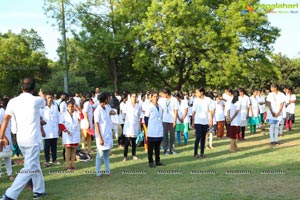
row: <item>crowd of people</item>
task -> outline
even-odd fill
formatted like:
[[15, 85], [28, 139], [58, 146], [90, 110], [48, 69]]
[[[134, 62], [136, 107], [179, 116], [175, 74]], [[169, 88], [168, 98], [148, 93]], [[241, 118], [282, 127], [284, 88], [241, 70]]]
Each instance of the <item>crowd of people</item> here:
[[[161, 148], [164, 155], [170, 155], [177, 154], [174, 148], [178, 145], [188, 145], [189, 131], [195, 128], [194, 159], [206, 158], [205, 149], [213, 148], [213, 137], [223, 138], [225, 134], [230, 140], [229, 151], [234, 153], [238, 150], [236, 142], [245, 140], [246, 127], [249, 127], [250, 134], [255, 134], [258, 128], [266, 128], [266, 123], [270, 124], [270, 145], [279, 145], [278, 137], [283, 135], [283, 129], [292, 130], [295, 117], [295, 108], [296, 96], [291, 88], [287, 87], [280, 93], [278, 85], [272, 83], [269, 93], [265, 97], [265, 90], [254, 89], [249, 96], [243, 88], [236, 90], [229, 89], [222, 92], [216, 90], [208, 91], [201, 87], [191, 92], [172, 91], [167, 88], [159, 92], [138, 93], [134, 92], [124, 92], [120, 95], [116, 92], [110, 94], [102, 92], [97, 87], [95, 91], [82, 94], [76, 93], [71, 96], [63, 92], [58, 100], [52, 91], [40, 91], [38, 96], [33, 95], [35, 84], [33, 79], [28, 78], [23, 80], [21, 94], [14, 98], [2, 97], [0, 104], [0, 167], [2, 158], [4, 158], [6, 171], [9, 179], [14, 181], [12, 185], [5, 193], [2, 199], [16, 199], [29, 180], [33, 183], [34, 199], [46, 195], [44, 182], [40, 164], [40, 151], [44, 149], [45, 167], [60, 164], [57, 158], [57, 149], [58, 139], [61, 138], [64, 149], [65, 170], [75, 170], [76, 151], [80, 148], [89, 154], [93, 153], [92, 144], [94, 139], [97, 149], [95, 160], [96, 175], [98, 179], [104, 174], [111, 176], [110, 165], [110, 152], [113, 147], [114, 139], [123, 150], [123, 163], [129, 159], [128, 154], [129, 146], [131, 150], [131, 159], [139, 160], [136, 149], [141, 142], [148, 153], [148, 163], [150, 168], [164, 165], [159, 157]], [[24, 157], [24, 167], [14, 180], [11, 163], [13, 137], [15, 139]], [[101, 170], [102, 159], [105, 165], [105, 170]], [[200, 146], [200, 155], [198, 151]], [[183, 136], [183, 144], [181, 140]]]

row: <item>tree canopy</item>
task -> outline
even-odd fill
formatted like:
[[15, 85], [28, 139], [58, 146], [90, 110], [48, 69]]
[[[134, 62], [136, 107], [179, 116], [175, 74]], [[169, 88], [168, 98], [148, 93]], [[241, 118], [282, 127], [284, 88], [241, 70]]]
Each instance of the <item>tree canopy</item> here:
[[[279, 34], [279, 29], [271, 26], [264, 11], [260, 10], [246, 13], [242, 12], [249, 2], [245, 1], [175, 0], [147, 0], [143, 1], [121, 0], [92, 0], [75, 3], [67, 0], [63, 0], [65, 6], [68, 37], [67, 44], [69, 77], [71, 93], [78, 91], [91, 90], [96, 87], [100, 87], [110, 91], [115, 90], [132, 90], [141, 91], [147, 89], [159, 89], [166, 87], [173, 89], [190, 89], [201, 86], [212, 88], [243, 87], [265, 87], [273, 81], [280, 81], [298, 87], [298, 74], [299, 59], [290, 59], [281, 55], [273, 55], [272, 46]], [[21, 76], [34, 75], [41, 83], [41, 87], [56, 91], [62, 91], [63, 75], [62, 68], [63, 48], [61, 44], [57, 51], [60, 59], [56, 62], [50, 61], [46, 58], [45, 48], [42, 40], [34, 30], [23, 30], [19, 35], [9, 32], [0, 35], [0, 65], [2, 69], [0, 73], [0, 83], [7, 87], [1, 87], [0, 93], [13, 94], [10, 86], [19, 81]], [[60, 29], [61, 19], [60, 8], [62, 0], [45, 0], [45, 12], [53, 19], [52, 23]], [[253, 4], [260, 2], [253, 0]]]

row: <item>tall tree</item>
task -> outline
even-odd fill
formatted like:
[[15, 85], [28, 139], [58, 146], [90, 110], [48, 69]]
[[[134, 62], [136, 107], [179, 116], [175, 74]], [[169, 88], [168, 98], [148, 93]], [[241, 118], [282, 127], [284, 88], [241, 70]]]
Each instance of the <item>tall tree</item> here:
[[[257, 72], [257, 68], [264, 68], [267, 63], [269, 73], [273, 72], [272, 66], [269, 63], [267, 57], [271, 52], [271, 45], [275, 40], [278, 35], [278, 29], [270, 26], [265, 13], [259, 12], [248, 13], [247, 15], [241, 15], [240, 12], [247, 5], [246, 1], [223, 1], [225, 2], [203, 0], [195, 1], [184, 1], [180, 0], [168, 1], [153, 0], [148, 10], [142, 24], [138, 25], [135, 30], [140, 36], [140, 42], [143, 47], [137, 55], [135, 66], [142, 71], [145, 66], [144, 63], [151, 67], [151, 71], [159, 77], [164, 84], [175, 89], [180, 89], [184, 83], [188, 82], [211, 86], [223, 87], [228, 86], [246, 85], [250, 75]], [[257, 76], [264, 76], [264, 73], [257, 74]], [[254, 65], [256, 62], [265, 64]], [[146, 60], [150, 62], [143, 62]]]
[[46, 80], [49, 76], [48, 60], [45, 55], [45, 51], [41, 50], [43, 46], [42, 42], [38, 45], [36, 45], [35, 41], [39, 41], [40, 37], [36, 33], [34, 30], [28, 31], [24, 30], [19, 34], [15, 34], [10, 31], [1, 35], [0, 36], [0, 94], [12, 96], [18, 94], [19, 90], [16, 90], [16, 85], [26, 76], [34, 77], [40, 83]]

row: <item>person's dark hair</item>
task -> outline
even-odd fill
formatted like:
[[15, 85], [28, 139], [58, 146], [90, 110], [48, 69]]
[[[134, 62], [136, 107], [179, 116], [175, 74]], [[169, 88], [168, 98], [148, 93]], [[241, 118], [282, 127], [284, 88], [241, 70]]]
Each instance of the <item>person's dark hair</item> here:
[[244, 88], [239, 88], [238, 90], [239, 92], [243, 92], [245, 95], [245, 91], [246, 92]]
[[45, 91], [44, 93], [43, 91], [44, 95], [49, 95], [54, 96], [54, 92], [50, 91]]
[[199, 92], [203, 92], [205, 95], [205, 88], [203, 87], [202, 87], [198, 88], [198, 90]]
[[128, 94], [124, 93], [126, 94], [122, 94], [121, 99], [121, 101], [119, 102], [121, 102], [128, 97]]
[[6, 109], [8, 103], [10, 99], [7, 97], [2, 97], [4, 98], [0, 99], [0, 108]]
[[212, 91], [208, 91], [210, 92], [207, 92], [206, 96], [212, 99], [213, 101], [215, 98], [215, 97]]
[[101, 104], [102, 103], [104, 102], [108, 99], [108, 95], [107, 94], [102, 92], [102, 93], [99, 94], [97, 98]]
[[178, 91], [174, 93], [174, 97], [181, 98], [179, 99], [184, 99], [184, 96], [182, 92], [180, 91]]
[[22, 82], [22, 83], [21, 87], [24, 92], [33, 92], [35, 88], [35, 80], [31, 78], [24, 78]]
[[83, 109], [84, 104], [89, 101], [90, 101], [90, 100], [92, 97], [92, 93], [91, 92], [87, 92], [83, 95], [84, 101], [83, 100], [80, 104], [80, 108]]
[[288, 89], [292, 94], [293, 92], [293, 87], [288, 87]]
[[165, 88], [163, 91], [163, 93], [164, 93], [170, 96], [171, 94], [171, 90], [169, 88]]
[[132, 92], [128, 95], [131, 97], [134, 93], [137, 97], [138, 94], [135, 92]]
[[228, 89], [228, 91], [227, 89], [228, 93], [233, 94], [234, 90], [233, 92], [233, 89]]
[[86, 92], [84, 95], [85, 98], [87, 99], [91, 99], [92, 98], [92, 94], [90, 92]]
[[255, 89], [251, 89], [251, 95], [256, 91], [258, 91], [258, 89], [254, 88]]
[[272, 82], [271, 87], [273, 87], [279, 90], [279, 88], [278, 84], [274, 83], [273, 84]]
[[239, 97], [239, 91], [238, 90], [234, 90], [233, 92], [233, 96], [232, 103], [234, 104], [238, 101]]
[[75, 105], [75, 100], [72, 98], [66, 102], [67, 106], [70, 104]]

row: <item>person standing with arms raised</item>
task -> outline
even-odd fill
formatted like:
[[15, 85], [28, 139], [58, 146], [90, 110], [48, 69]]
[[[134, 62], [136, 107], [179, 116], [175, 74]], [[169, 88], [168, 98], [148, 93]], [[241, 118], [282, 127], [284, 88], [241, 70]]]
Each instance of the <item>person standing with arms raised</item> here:
[[45, 107], [46, 101], [42, 98], [33, 96], [32, 94], [35, 88], [35, 81], [31, 78], [25, 78], [22, 82], [22, 93], [18, 96], [10, 100], [8, 104], [0, 131], [0, 150], [1, 152], [5, 142], [4, 135], [7, 126], [10, 119], [14, 117], [17, 128], [17, 139], [19, 147], [24, 157], [24, 167], [21, 169], [12, 185], [6, 191], [1, 200], [18, 199], [19, 195], [30, 179], [33, 181], [33, 198], [37, 199], [48, 194], [45, 191], [45, 185], [40, 163], [40, 152], [41, 132], [40, 113], [40, 109]]

